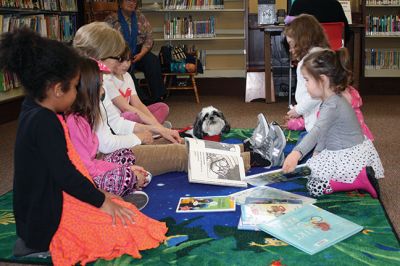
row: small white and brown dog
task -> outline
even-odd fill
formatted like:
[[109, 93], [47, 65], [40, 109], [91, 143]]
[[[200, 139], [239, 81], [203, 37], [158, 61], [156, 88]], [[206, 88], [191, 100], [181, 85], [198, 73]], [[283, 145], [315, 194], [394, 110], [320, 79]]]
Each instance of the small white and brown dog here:
[[203, 139], [209, 136], [219, 136], [223, 133], [228, 133], [230, 130], [230, 124], [226, 120], [223, 113], [216, 108], [212, 106], [208, 106], [203, 108], [198, 114], [195, 120], [193, 127], [193, 134], [196, 138]]

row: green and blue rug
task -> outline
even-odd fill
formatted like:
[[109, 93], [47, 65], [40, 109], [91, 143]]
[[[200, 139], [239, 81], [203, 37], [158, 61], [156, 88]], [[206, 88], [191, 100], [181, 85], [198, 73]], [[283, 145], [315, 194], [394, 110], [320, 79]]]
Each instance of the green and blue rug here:
[[[112, 261], [99, 260], [91, 264], [96, 265], [210, 265], [214, 266], [223, 265], [250, 265], [254, 266], [305, 265], [400, 265], [400, 245], [381, 204], [378, 199], [372, 199], [369, 195], [356, 192], [331, 194], [319, 198], [316, 205], [326, 210], [336, 214], [363, 226], [363, 231], [312, 256], [270, 236], [264, 232], [236, 230], [240, 215], [240, 207], [234, 212], [206, 213], [196, 213], [188, 214], [175, 212], [180, 197], [187, 196], [202, 196], [227, 195], [244, 189], [240, 188], [194, 184], [188, 182], [187, 173], [175, 172], [155, 177], [146, 190], [150, 197], [150, 202], [143, 212], [149, 216], [167, 223], [169, 229], [168, 234], [168, 240], [157, 248], [142, 252], [143, 259], [137, 260], [125, 255]], [[16, 239], [15, 228], [15, 222], [12, 210], [12, 191], [0, 197], [0, 261], [6, 261], [20, 263], [27, 263], [50, 264], [52, 259], [18, 259], [12, 256], [13, 243]], [[297, 179], [288, 182], [276, 183], [271, 186], [295, 193], [305, 195], [305, 179]], [[248, 174], [253, 174], [262, 170], [255, 168]]]

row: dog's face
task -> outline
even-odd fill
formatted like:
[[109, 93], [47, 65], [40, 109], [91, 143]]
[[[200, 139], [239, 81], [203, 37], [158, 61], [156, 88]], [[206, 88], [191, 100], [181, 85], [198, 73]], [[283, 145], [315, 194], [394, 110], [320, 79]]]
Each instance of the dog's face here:
[[197, 116], [193, 128], [193, 133], [195, 137], [202, 139], [205, 135], [212, 136], [219, 135], [222, 133], [226, 133], [230, 131], [230, 125], [226, 120], [222, 112], [212, 106], [208, 106], [203, 108], [201, 112]]

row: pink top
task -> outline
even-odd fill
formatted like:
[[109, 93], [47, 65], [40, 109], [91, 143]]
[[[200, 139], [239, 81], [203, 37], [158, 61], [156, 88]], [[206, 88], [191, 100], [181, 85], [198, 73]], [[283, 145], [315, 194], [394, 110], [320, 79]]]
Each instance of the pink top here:
[[71, 140], [82, 161], [89, 172], [89, 173], [92, 178], [103, 174], [108, 171], [119, 167], [118, 164], [96, 159], [96, 156], [98, 152], [99, 143], [97, 135], [92, 130], [89, 124], [86, 119], [81, 116], [75, 115], [70, 115], [66, 118], [66, 122], [68, 127]]
[[363, 115], [360, 109], [363, 103], [362, 104], [362, 99], [358, 92], [354, 87], [350, 86], [349, 85], [343, 93], [342, 92], [343, 95], [351, 105], [356, 115], [362, 129], [364, 135], [367, 136], [372, 142], [374, 139], [372, 133], [368, 127], [365, 123]]

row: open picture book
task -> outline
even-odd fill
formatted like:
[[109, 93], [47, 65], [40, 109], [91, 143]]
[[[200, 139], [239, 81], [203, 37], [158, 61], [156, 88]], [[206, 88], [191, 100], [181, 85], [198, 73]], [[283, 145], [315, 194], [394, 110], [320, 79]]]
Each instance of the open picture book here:
[[289, 173], [283, 173], [282, 169], [279, 169], [271, 171], [256, 174], [247, 176], [243, 179], [249, 184], [255, 186], [263, 186], [274, 183], [278, 182], [282, 182], [298, 178], [309, 176], [311, 173], [311, 169], [304, 164], [301, 164], [296, 167], [294, 171]]
[[228, 186], [243, 187], [247, 187], [247, 183], [243, 179], [245, 175], [243, 160], [241, 156], [240, 147], [236, 145], [204, 140], [191, 138], [185, 138], [186, 145], [188, 150], [188, 174], [189, 182], [196, 183], [202, 183], [206, 184]]
[[316, 199], [304, 196], [286, 191], [279, 189], [267, 186], [261, 186], [259, 187], [254, 187], [230, 194], [231, 197], [235, 199], [237, 205], [242, 205], [252, 203], [258, 203], [260, 202], [265, 203], [272, 202], [274, 203], [279, 202], [283, 202], [301, 204], [312, 204], [316, 202]]

